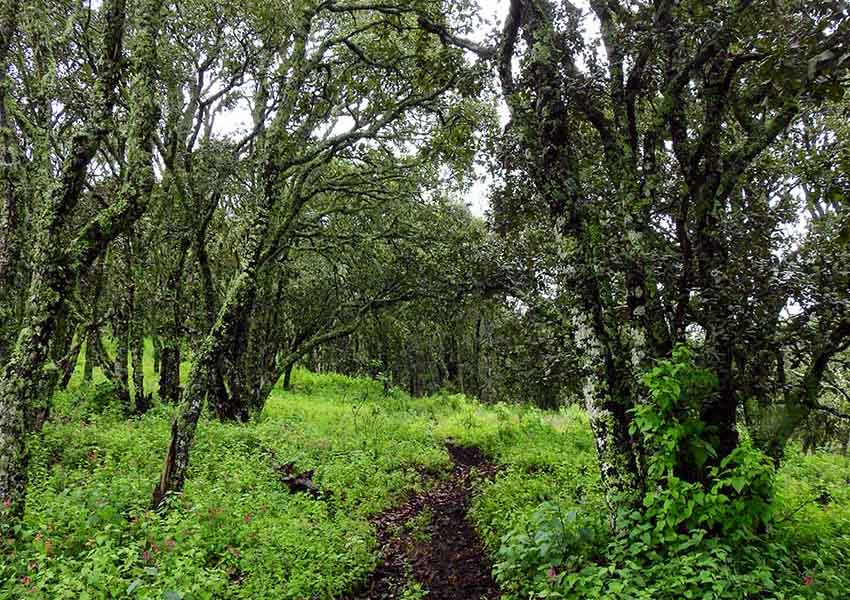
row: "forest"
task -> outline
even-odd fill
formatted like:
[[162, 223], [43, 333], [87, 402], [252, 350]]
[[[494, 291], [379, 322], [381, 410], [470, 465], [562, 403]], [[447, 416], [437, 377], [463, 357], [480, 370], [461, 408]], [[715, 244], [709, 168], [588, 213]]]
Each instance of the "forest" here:
[[567, 600], [850, 599], [850, 2], [838, 0], [0, 0], [0, 599]]

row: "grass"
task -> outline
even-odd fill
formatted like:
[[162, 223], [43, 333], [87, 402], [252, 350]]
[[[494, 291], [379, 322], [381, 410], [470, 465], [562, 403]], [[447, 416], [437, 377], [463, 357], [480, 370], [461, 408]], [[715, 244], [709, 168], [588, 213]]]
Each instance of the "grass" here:
[[[485, 406], [456, 394], [413, 399], [399, 392], [385, 398], [379, 383], [297, 370], [291, 393], [276, 387], [262, 415], [247, 425], [222, 424], [204, 418], [199, 427], [185, 493], [175, 498], [164, 516], [149, 511], [151, 494], [163, 459], [173, 407], [158, 405], [144, 417], [125, 420], [95, 385], [82, 383], [77, 373], [68, 392], [57, 395], [55, 415], [40, 440], [32, 439], [31, 478], [22, 544], [0, 564], [0, 598], [116, 598], [173, 599], [240, 598], [330, 599], [352, 589], [367, 577], [379, 558], [369, 518], [399, 500], [407, 490], [420, 486], [422, 469], [439, 474], [450, 466], [444, 441], [480, 446], [504, 467], [493, 481], [478, 484], [471, 514], [489, 551], [497, 557], [506, 533], [534, 525], [540, 506], [554, 504], [577, 512], [589, 527], [603, 526], [605, 513], [586, 416], [576, 408], [547, 412], [520, 406]], [[793, 567], [814, 575], [824, 598], [839, 598], [829, 592], [847, 586], [850, 542], [850, 465], [841, 457], [792, 455], [778, 478], [777, 507], [787, 515], [781, 533], [798, 546]], [[324, 502], [289, 493], [272, 468], [273, 461], [294, 461], [299, 469], [315, 469], [315, 482], [332, 495]], [[409, 598], [424, 597], [415, 582], [409, 583]], [[152, 390], [155, 378], [151, 368], [145, 377]]]

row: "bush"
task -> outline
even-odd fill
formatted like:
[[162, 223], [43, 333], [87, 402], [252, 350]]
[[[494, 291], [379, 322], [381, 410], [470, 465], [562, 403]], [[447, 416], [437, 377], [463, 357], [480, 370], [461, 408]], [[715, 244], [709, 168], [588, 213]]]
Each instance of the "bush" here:
[[[843, 527], [850, 512], [850, 494], [841, 491], [841, 477], [831, 476], [829, 485], [813, 480], [802, 498], [799, 490], [790, 491], [788, 486], [800, 486], [799, 478], [819, 479], [814, 464], [801, 468], [798, 459], [789, 463], [780, 477], [768, 457], [745, 442], [717, 464], [713, 434], [699, 419], [699, 407], [716, 386], [714, 375], [696, 366], [687, 348], [678, 348], [670, 361], [661, 362], [644, 379], [652, 400], [634, 410], [633, 435], [640, 435], [648, 451], [646, 466], [646, 489], [641, 506], [621, 510], [615, 518], [617, 535], [609, 534], [600, 510], [590, 511], [567, 492], [561, 502], [542, 501], [511, 526], [501, 528], [495, 573], [508, 598], [606, 599], [759, 599], [847, 598], [850, 584], [850, 527]], [[796, 512], [806, 509], [819, 519], [816, 525], [793, 521]], [[803, 508], [788, 510], [789, 504], [801, 500]], [[502, 496], [500, 504], [507, 507], [513, 499]], [[494, 530], [490, 523], [481, 523], [482, 531]], [[487, 519], [488, 512], [477, 510], [476, 517]], [[822, 548], [814, 541], [820, 531]], [[479, 507], [491, 501], [479, 499]], [[553, 492], [560, 482], [552, 481]], [[516, 489], [513, 498], [522, 497]]]

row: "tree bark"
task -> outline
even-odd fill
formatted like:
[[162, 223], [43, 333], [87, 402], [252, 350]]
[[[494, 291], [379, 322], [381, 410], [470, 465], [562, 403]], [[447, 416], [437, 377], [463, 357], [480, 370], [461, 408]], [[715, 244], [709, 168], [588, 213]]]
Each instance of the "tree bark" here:
[[[261, 249], [269, 228], [271, 204], [275, 193], [269, 190], [266, 195], [267, 204], [260, 206], [250, 229], [247, 251], [239, 273], [230, 286], [229, 292], [215, 323], [201, 345], [194, 359], [178, 414], [172, 422], [171, 438], [160, 479], [153, 493], [153, 508], [160, 507], [168, 494], [183, 491], [191, 447], [203, 404], [214, 378], [214, 372], [219, 359], [231, 344], [237, 332], [244, 311], [249, 310], [254, 300], [257, 281], [257, 270]], [[268, 179], [266, 186], [274, 185]]]
[[[136, 414], [144, 414], [150, 407], [150, 401], [148, 396], [145, 392], [144, 373], [144, 339], [141, 321], [136, 315], [134, 310], [134, 317], [131, 323], [130, 346], [131, 359], [133, 371], [134, 397], [135, 410]], [[135, 309], [139, 309], [138, 304]]]
[[62, 373], [61, 384], [62, 390], [67, 388], [78, 363], [80, 352], [85, 339], [86, 328], [83, 326], [79, 326], [76, 331], [74, 337], [71, 347], [68, 353], [63, 359], [60, 365], [60, 369]]
[[13, 344], [16, 318], [13, 299], [16, 288], [15, 284], [18, 259], [18, 241], [19, 211], [12, 167], [14, 163], [13, 148], [14, 140], [8, 115], [7, 98], [11, 81], [8, 75], [9, 62], [8, 57], [12, 39], [17, 28], [18, 0], [4, 0], [0, 17], [0, 166], [0, 227], [0, 365], [5, 361]]
[[[207, 326], [211, 329], [216, 320], [218, 309], [218, 302], [214, 284], [213, 275], [206, 247], [208, 229], [218, 203], [218, 195], [213, 195], [206, 217], [197, 232], [195, 240], [195, 249], [204, 295], [204, 306], [207, 318]], [[219, 416], [227, 412], [226, 407], [232, 405], [233, 401], [225, 383], [223, 359], [220, 357], [216, 364], [212, 388], [214, 409]]]
[[90, 324], [87, 329], [86, 344], [84, 356], [84, 368], [83, 381], [87, 382], [91, 382], [93, 378], [93, 369], [95, 365], [97, 348], [99, 341], [99, 333], [96, 327]]
[[152, 339], [153, 353], [152, 360], [153, 358], [153, 368], [154, 372], [158, 374], [160, 371], [160, 366], [162, 346], [161, 342], [158, 336], [154, 334], [151, 339]]
[[129, 370], [128, 365], [129, 353], [130, 319], [125, 290], [120, 290], [114, 309], [113, 324], [113, 337], [115, 344], [115, 353], [112, 371], [113, 379], [119, 400], [127, 415], [132, 414], [131, 398], [129, 387]]
[[292, 389], [291, 380], [292, 372], [296, 363], [289, 363], [284, 370], [283, 387], [287, 391]]
[[93, 266], [92, 271], [93, 282], [91, 281], [92, 292], [90, 300], [90, 304], [89, 321], [86, 327], [84, 336], [86, 345], [84, 358], [85, 362], [83, 379], [87, 382], [92, 382], [93, 371], [97, 358], [97, 354], [100, 344], [99, 322], [101, 318], [98, 311], [98, 308], [104, 285], [104, 262], [103, 258], [99, 258]]
[[170, 403], [177, 404], [180, 400], [181, 393], [180, 384], [180, 375], [181, 353], [179, 340], [169, 338], [162, 346], [159, 370], [159, 396], [162, 401]]
[[[138, 216], [153, 183], [152, 158], [153, 133], [158, 119], [154, 90], [157, 62], [155, 49], [162, 0], [150, 0], [140, 9], [145, 17], [138, 35], [145, 42], [138, 44], [134, 64], [140, 75], [134, 83], [130, 97], [131, 105], [138, 110], [131, 111], [128, 151], [128, 184], [117, 201], [121, 209], [107, 210], [103, 220], [95, 219], [66, 251], [59, 238], [68, 216], [76, 207], [92, 160], [102, 140], [111, 129], [111, 117], [121, 71], [122, 46], [126, 8], [124, 0], [109, 0], [102, 7], [106, 17], [104, 55], [95, 88], [95, 106], [94, 117], [85, 132], [75, 137], [73, 151], [64, 164], [61, 184], [51, 195], [39, 222], [41, 227], [36, 254], [36, 276], [33, 282], [27, 324], [16, 350], [0, 376], [0, 498], [3, 504], [2, 529], [17, 522], [23, 514], [27, 481], [26, 408], [37, 404], [43, 365], [49, 356], [49, 345], [67, 294], [77, 275], [92, 264], [109, 242]], [[134, 207], [131, 211], [120, 210], [127, 205]]]

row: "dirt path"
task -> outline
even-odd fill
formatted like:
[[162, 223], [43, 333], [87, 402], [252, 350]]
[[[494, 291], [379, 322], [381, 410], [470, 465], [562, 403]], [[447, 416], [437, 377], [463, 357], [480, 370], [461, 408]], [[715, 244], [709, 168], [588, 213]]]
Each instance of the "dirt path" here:
[[491, 565], [472, 526], [466, 518], [471, 496], [471, 475], [473, 468], [480, 476], [491, 477], [496, 473], [496, 466], [489, 462], [480, 450], [446, 444], [453, 463], [453, 470], [449, 478], [437, 481], [429, 491], [410, 495], [404, 502], [376, 517], [374, 522], [383, 552], [383, 559], [359, 593], [349, 596], [348, 600], [375, 600], [400, 598], [406, 587], [415, 581], [426, 591], [428, 600], [495, 600], [501, 597], [491, 575]]

